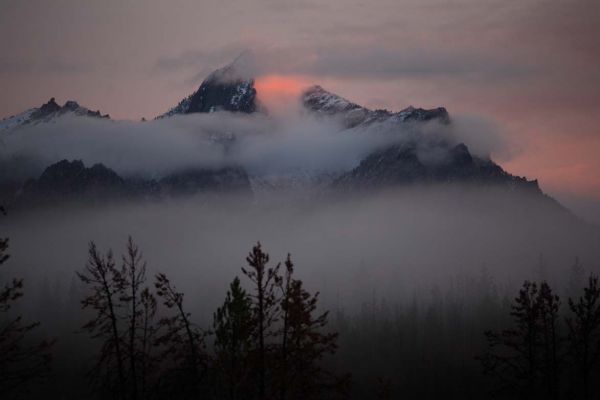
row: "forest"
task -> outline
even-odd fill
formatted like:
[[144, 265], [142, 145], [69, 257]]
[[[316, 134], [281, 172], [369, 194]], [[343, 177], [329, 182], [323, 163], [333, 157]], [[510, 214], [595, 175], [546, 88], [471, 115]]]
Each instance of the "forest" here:
[[[517, 398], [588, 399], [597, 397], [600, 347], [600, 288], [596, 274], [588, 273], [577, 258], [568, 268], [568, 279], [561, 288], [552, 287], [545, 278], [543, 258], [535, 269], [535, 278], [516, 287], [498, 286], [484, 266], [478, 275], [457, 276], [445, 289], [433, 284], [427, 297], [414, 295], [412, 300], [391, 302], [375, 293], [355, 311], [340, 307], [325, 311], [319, 303], [319, 292], [313, 292], [295, 275], [296, 267], [290, 254], [280, 262], [272, 259], [259, 242], [252, 246], [238, 275], [234, 276], [210, 322], [197, 320], [185, 295], [165, 273], [150, 275], [141, 249], [130, 236], [121, 255], [99, 249], [93, 241], [89, 243], [87, 263], [78, 270], [66, 295], [47, 285], [43, 300], [53, 318], [40, 318], [43, 323], [21, 313], [18, 304], [28, 294], [26, 282], [18, 277], [3, 278], [0, 300], [0, 391], [2, 398], [179, 399], [362, 399], [425, 398]], [[11, 263], [9, 237], [0, 241], [0, 265]]]

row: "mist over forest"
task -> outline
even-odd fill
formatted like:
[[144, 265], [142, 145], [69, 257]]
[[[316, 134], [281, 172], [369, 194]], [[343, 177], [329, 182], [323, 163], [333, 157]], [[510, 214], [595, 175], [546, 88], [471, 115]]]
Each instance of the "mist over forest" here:
[[[200, 87], [154, 118], [123, 121], [70, 100], [60, 104], [54, 99], [0, 120], [0, 399], [189, 399], [266, 400], [447, 398], [466, 399], [592, 399], [600, 393], [600, 227], [594, 222], [597, 204], [576, 193], [555, 198], [542, 180], [513, 172], [511, 158], [523, 150], [489, 112], [450, 112], [443, 106], [386, 109], [360, 105], [308, 80], [312, 72], [335, 84], [335, 68], [346, 79], [355, 78], [366, 66], [351, 57], [350, 47], [325, 55], [300, 46], [296, 54], [272, 48], [239, 54], [233, 62], [203, 75]], [[520, 76], [530, 70], [496, 67], [488, 77], [458, 66], [459, 56], [445, 62], [414, 49], [409, 53], [437, 66], [401, 61], [382, 50], [364, 52], [357, 43], [357, 53], [378, 58], [377, 74], [391, 80], [397, 65], [417, 76], [435, 74], [440, 65], [475, 82]], [[195, 65], [211, 53], [191, 53], [159, 59], [157, 69], [176, 70]], [[552, 121], [538, 120], [532, 127], [543, 132]], [[569, 171], [583, 171], [588, 162], [568, 164]], [[564, 171], [545, 174], [559, 181]], [[490, 61], [473, 60], [478, 68]]]

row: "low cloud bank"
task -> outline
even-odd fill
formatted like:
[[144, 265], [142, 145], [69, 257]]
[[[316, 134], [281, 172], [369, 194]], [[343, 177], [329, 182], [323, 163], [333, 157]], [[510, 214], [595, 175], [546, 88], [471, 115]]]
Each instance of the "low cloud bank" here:
[[87, 164], [102, 163], [125, 176], [146, 176], [159, 177], [177, 170], [193, 167], [211, 168], [226, 165], [241, 165], [254, 174], [286, 173], [295, 171], [335, 173], [352, 169], [367, 155], [376, 149], [389, 144], [411, 140], [427, 146], [435, 142], [445, 141], [450, 143], [465, 142], [475, 154], [486, 155], [500, 143], [493, 125], [477, 119], [458, 117], [448, 127], [435, 123], [413, 125], [381, 124], [344, 131], [335, 119], [319, 119], [305, 113], [286, 114], [286, 118], [273, 118], [263, 115], [241, 115], [225, 113], [180, 116], [147, 122], [111, 121], [65, 116], [52, 122], [23, 127], [3, 135], [0, 147], [0, 160], [7, 161], [16, 159], [29, 160], [37, 166], [45, 166], [63, 159], [81, 159]]

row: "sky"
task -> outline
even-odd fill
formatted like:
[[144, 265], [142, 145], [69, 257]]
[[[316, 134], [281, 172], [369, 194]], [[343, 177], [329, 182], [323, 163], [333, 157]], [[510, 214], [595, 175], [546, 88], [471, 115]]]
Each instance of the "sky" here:
[[511, 173], [539, 180], [543, 189], [560, 199], [600, 214], [600, 170], [600, 20], [600, 2], [585, 0], [391, 0], [371, 1], [205, 0], [89, 0], [0, 0], [0, 116], [5, 117], [41, 104], [54, 96], [60, 103], [70, 99], [119, 119], [151, 118], [169, 109], [199, 86], [203, 78], [213, 70], [237, 59], [257, 80], [259, 97], [277, 99], [278, 92], [297, 93], [307, 84], [318, 84], [363, 106], [396, 110], [409, 106], [446, 107], [450, 114], [483, 118], [501, 134], [491, 157]]

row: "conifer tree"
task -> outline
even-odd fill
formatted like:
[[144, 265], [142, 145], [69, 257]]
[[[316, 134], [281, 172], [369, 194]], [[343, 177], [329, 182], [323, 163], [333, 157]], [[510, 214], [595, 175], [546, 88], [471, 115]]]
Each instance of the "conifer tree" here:
[[223, 305], [215, 311], [213, 326], [215, 338], [215, 373], [217, 377], [217, 391], [220, 398], [226, 398], [232, 400], [247, 398], [252, 391], [248, 384], [250, 363], [249, 356], [252, 345], [252, 334], [255, 328], [255, 321], [253, 317], [251, 299], [241, 286], [239, 278], [236, 277], [231, 284]]
[[120, 326], [121, 317], [118, 312], [121, 307], [120, 300], [123, 290], [124, 270], [117, 267], [111, 250], [105, 255], [100, 254], [94, 242], [90, 242], [88, 250], [88, 261], [83, 272], [76, 272], [79, 278], [88, 288], [90, 292], [82, 301], [82, 307], [92, 309], [95, 313], [94, 317], [84, 325], [83, 329], [89, 332], [92, 338], [102, 340], [101, 350], [95, 366], [89, 373], [89, 377], [100, 384], [102, 388], [107, 389], [112, 392], [114, 398], [124, 398], [126, 385], [125, 356], [125, 347], [124, 336]]
[[312, 295], [305, 290], [301, 280], [293, 280], [290, 286], [287, 303], [288, 311], [288, 327], [286, 351], [286, 367], [285, 392], [290, 393], [287, 398], [300, 399], [307, 399], [317, 397], [330, 389], [335, 389], [339, 386], [337, 380], [321, 367], [320, 363], [325, 355], [336, 353], [338, 333], [323, 333], [328, 321], [328, 311], [315, 315], [318, 301], [318, 293]]
[[143, 398], [148, 391], [147, 384], [149, 365], [152, 361], [151, 349], [149, 344], [153, 338], [155, 330], [153, 322], [156, 311], [156, 301], [148, 288], [143, 286], [146, 282], [146, 263], [142, 258], [141, 252], [130, 235], [127, 242], [126, 253], [122, 257], [123, 269], [122, 280], [122, 291], [119, 299], [126, 310], [126, 356], [128, 360], [128, 385], [131, 400]]
[[155, 283], [156, 293], [162, 300], [163, 305], [172, 312], [171, 316], [162, 318], [159, 322], [159, 328], [162, 332], [157, 337], [155, 344], [163, 348], [162, 359], [165, 365], [169, 359], [173, 365], [163, 378], [162, 387], [169, 392], [176, 390], [182, 392], [184, 396], [198, 396], [201, 382], [205, 376], [208, 369], [207, 356], [204, 350], [206, 334], [192, 322], [190, 313], [185, 309], [183, 304], [184, 294], [177, 291], [165, 274], [161, 273], [156, 276]]
[[312, 295], [304, 289], [303, 282], [294, 278], [294, 266], [289, 253], [284, 264], [285, 269], [283, 278], [279, 282], [282, 294], [280, 302], [281, 316], [281, 322], [278, 336], [280, 344], [279, 349], [279, 366], [277, 373], [279, 384], [279, 396], [280, 400], [291, 399], [302, 399], [321, 398], [328, 395], [342, 393], [348, 380], [347, 376], [338, 377], [323, 368], [322, 361], [325, 356], [334, 354], [337, 350], [337, 342], [338, 334], [334, 332], [324, 332], [328, 322], [328, 311], [317, 314], [318, 297], [319, 293]]
[[156, 313], [156, 300], [148, 288], [144, 286], [146, 279], [146, 264], [143, 260], [139, 249], [129, 236], [121, 266], [117, 267], [111, 250], [104, 256], [100, 254], [92, 241], [89, 247], [89, 258], [84, 272], [77, 272], [80, 279], [87, 287], [89, 292], [82, 302], [83, 308], [91, 308], [95, 313], [94, 317], [84, 325], [84, 330], [88, 331], [94, 339], [102, 339], [102, 347], [95, 367], [89, 373], [90, 377], [101, 384], [101, 389], [112, 391], [114, 397], [135, 400], [145, 398], [149, 392], [150, 383], [148, 374], [153, 364], [152, 344], [156, 330], [153, 320]]
[[558, 315], [560, 304], [560, 300], [558, 296], [554, 294], [547, 282], [541, 282], [540, 289], [537, 298], [540, 320], [540, 329], [542, 333], [542, 351], [542, 368], [541, 373], [547, 393], [547, 398], [557, 399], [559, 395], [559, 366], [560, 362], [559, 355], [560, 341], [558, 328]]
[[258, 387], [258, 397], [262, 400], [266, 398], [267, 376], [267, 367], [266, 363], [267, 355], [267, 346], [266, 339], [271, 334], [270, 330], [277, 317], [277, 304], [276, 300], [275, 289], [280, 283], [280, 278], [278, 272], [281, 264], [277, 264], [274, 268], [268, 268], [269, 255], [263, 251], [259, 241], [246, 258], [249, 267], [248, 269], [242, 268], [242, 272], [249, 278], [254, 287], [254, 294], [251, 296], [253, 301], [252, 307], [256, 325], [254, 336], [256, 344], [256, 352], [258, 376], [257, 389]]
[[573, 299], [569, 298], [568, 303], [571, 314], [567, 319], [568, 332], [569, 352], [570, 360], [575, 367], [582, 386], [583, 397], [586, 399], [590, 398], [592, 381], [592, 374], [598, 366], [598, 359], [600, 355], [600, 289], [597, 276], [592, 275], [588, 279], [588, 284], [583, 290], [583, 295], [577, 299]]
[[546, 398], [559, 398], [559, 349], [560, 341], [558, 329], [558, 314], [561, 300], [553, 292], [547, 282], [542, 282], [539, 286], [535, 283], [525, 281], [511, 307], [511, 315], [514, 322], [514, 326], [499, 333], [489, 331], [485, 332], [488, 344], [488, 351], [480, 359], [484, 368], [484, 372], [498, 379], [503, 384], [500, 389], [516, 390], [518, 395], [531, 397], [542, 396]]
[[484, 368], [484, 372], [498, 379], [502, 385], [497, 390], [508, 390], [515, 389], [522, 396], [533, 396], [536, 392], [539, 378], [540, 358], [539, 349], [542, 335], [539, 322], [540, 310], [537, 298], [539, 290], [537, 284], [525, 281], [517, 296], [511, 305], [511, 315], [514, 322], [514, 327], [500, 332], [485, 331], [485, 335], [488, 343], [488, 350], [483, 356], [478, 357]]

